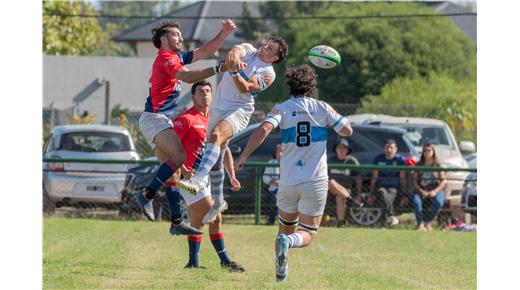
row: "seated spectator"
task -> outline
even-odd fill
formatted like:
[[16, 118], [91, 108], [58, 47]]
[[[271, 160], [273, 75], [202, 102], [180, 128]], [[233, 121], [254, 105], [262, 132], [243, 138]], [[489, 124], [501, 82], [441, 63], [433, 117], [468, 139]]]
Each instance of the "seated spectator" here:
[[[266, 167], [263, 177], [263, 182], [267, 187], [268, 194], [267, 197], [267, 205], [269, 208], [269, 212], [267, 224], [274, 224], [277, 213], [276, 199], [276, 195], [278, 190], [280, 175], [280, 167]], [[273, 154], [273, 159], [268, 160], [268, 163], [279, 163], [280, 160], [283, 153], [283, 149], [282, 144], [277, 144], [275, 150]]]
[[[394, 206], [394, 202], [397, 196], [400, 194], [405, 197], [400, 200], [408, 200], [407, 195], [406, 172], [402, 170], [397, 171], [381, 170], [373, 170], [370, 186], [370, 193], [367, 200], [367, 204], [371, 206], [374, 204], [375, 200], [378, 200], [378, 204], [383, 204], [384, 215], [386, 224], [390, 226], [395, 226], [400, 222], [395, 215]], [[404, 157], [397, 153], [398, 149], [395, 140], [391, 139], [386, 139], [384, 147], [384, 153], [377, 155], [373, 163], [376, 165], [406, 165], [406, 161]]]
[[[348, 198], [353, 198], [355, 204], [359, 205], [361, 202], [361, 192], [362, 182], [360, 172], [355, 170], [347, 169], [335, 169], [329, 167], [329, 190], [331, 194], [335, 195], [336, 199], [336, 211], [337, 227], [342, 227], [346, 225], [345, 221], [345, 217], [347, 206], [346, 202]], [[350, 155], [352, 150], [349, 145], [348, 141], [345, 139], [341, 139], [334, 147], [335, 156], [331, 157], [328, 161], [328, 164], [338, 163], [343, 164], [351, 164], [360, 165], [359, 161], [354, 156]], [[352, 192], [355, 186], [355, 196]]]
[[[446, 184], [446, 176], [444, 171], [423, 171], [415, 170], [413, 181], [414, 186], [413, 203], [417, 225], [417, 230], [421, 231], [432, 230], [431, 222], [437, 217], [441, 210], [444, 203], [445, 195], [443, 191]], [[440, 163], [437, 158], [434, 146], [429, 143], [423, 146], [422, 154], [418, 166], [430, 166], [441, 167]], [[425, 203], [429, 203], [429, 207], [425, 207]]]

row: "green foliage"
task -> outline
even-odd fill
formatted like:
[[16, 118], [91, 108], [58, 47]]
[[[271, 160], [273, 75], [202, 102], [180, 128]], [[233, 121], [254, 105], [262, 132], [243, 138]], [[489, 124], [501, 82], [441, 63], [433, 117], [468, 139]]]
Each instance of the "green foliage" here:
[[117, 44], [111, 41], [110, 37], [110, 33], [115, 27], [107, 25], [107, 29], [103, 29], [100, 25], [97, 18], [91, 17], [71, 17], [66, 15], [86, 14], [91, 15], [99, 15], [90, 2], [70, 1], [53, 1], [43, 1], [43, 53], [49, 55], [128, 55], [129, 51], [127, 46]]
[[405, 78], [397, 78], [383, 87], [380, 94], [367, 96], [362, 100], [362, 107], [355, 113], [367, 113], [386, 114], [398, 116], [411, 116], [432, 118], [439, 119], [446, 121], [456, 136], [458, 140], [470, 140], [476, 142], [477, 120], [477, 107], [476, 83], [470, 80], [464, 81], [458, 81], [446, 75], [432, 73], [429, 77]]
[[[476, 48], [473, 42], [447, 18], [441, 17], [417, 18], [340, 19], [298, 19], [282, 20], [279, 33], [289, 43], [289, 57], [286, 64], [277, 68], [278, 79], [262, 98], [269, 100], [281, 100], [286, 98], [287, 91], [282, 80], [284, 66], [308, 63], [306, 53], [314, 46], [324, 44], [334, 47], [342, 55], [342, 63], [336, 68], [327, 70], [317, 69], [319, 76], [319, 92], [322, 99], [332, 102], [357, 103], [366, 95], [379, 94], [384, 85], [396, 78], [427, 76], [433, 72], [441, 72], [458, 81], [465, 79], [474, 79], [476, 75]], [[381, 3], [325, 2], [320, 4], [312, 2], [296, 3], [276, 2], [277, 12], [269, 10], [271, 14], [281, 16], [291, 15], [296, 16], [344, 16], [408, 14], [431, 14], [435, 12], [421, 3]], [[308, 5], [307, 9], [295, 10], [296, 5]]]
[[256, 19], [250, 18], [246, 18], [252, 16], [248, 3], [244, 1], [242, 8], [242, 15], [243, 19], [237, 21], [237, 27], [239, 27], [241, 36], [245, 39], [246, 42], [257, 43], [264, 39], [266, 35], [267, 31], [267, 26], [263, 21]]

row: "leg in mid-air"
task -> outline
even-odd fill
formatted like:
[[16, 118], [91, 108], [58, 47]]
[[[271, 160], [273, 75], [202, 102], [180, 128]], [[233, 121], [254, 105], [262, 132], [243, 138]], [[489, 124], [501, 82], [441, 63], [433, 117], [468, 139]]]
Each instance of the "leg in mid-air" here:
[[223, 194], [224, 170], [223, 161], [228, 140], [233, 134], [234, 130], [227, 120], [221, 120], [213, 128], [209, 124], [208, 129], [212, 128], [210, 133], [207, 135], [208, 141], [201, 161], [194, 175], [188, 180], [180, 181], [179, 185], [182, 189], [194, 194], [203, 190], [208, 187], [208, 175], [211, 182], [212, 188], [212, 193], [214, 200], [214, 205], [204, 218], [203, 223], [208, 224], [215, 220], [216, 216], [221, 212], [227, 209], [227, 204], [224, 199]]
[[216, 219], [217, 215], [226, 210], [228, 206], [224, 198], [223, 188], [225, 175], [224, 170], [224, 158], [226, 153], [226, 149], [228, 142], [226, 142], [221, 148], [219, 157], [217, 161], [209, 173], [209, 177], [211, 186], [211, 191], [213, 198], [214, 203], [212, 207], [205, 216], [203, 220], [203, 224], [208, 224], [213, 222]]
[[160, 187], [166, 183], [177, 169], [181, 166], [185, 159], [185, 153], [182, 144], [172, 129], [165, 129], [156, 135], [154, 139], [155, 149], [156, 155], [161, 163], [156, 174], [148, 186], [141, 192], [137, 192], [135, 196], [136, 200], [140, 206], [144, 214], [149, 220], [154, 221], [155, 217], [153, 210], [153, 199]]
[[310, 216], [300, 213], [287, 213], [279, 209], [278, 213], [279, 213], [278, 217], [280, 225], [275, 247], [276, 253], [276, 277], [277, 281], [283, 281], [286, 279], [288, 272], [288, 252], [289, 248], [302, 248], [308, 246], [315, 240], [321, 219], [323, 215], [315, 216]]

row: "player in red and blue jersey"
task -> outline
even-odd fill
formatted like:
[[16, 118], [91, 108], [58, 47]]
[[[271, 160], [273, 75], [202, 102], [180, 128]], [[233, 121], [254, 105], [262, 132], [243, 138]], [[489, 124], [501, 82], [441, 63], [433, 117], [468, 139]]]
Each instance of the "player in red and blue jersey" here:
[[[146, 217], [151, 221], [155, 220], [152, 201], [157, 191], [185, 161], [185, 152], [179, 138], [172, 129], [172, 118], [176, 109], [183, 81], [190, 83], [207, 78], [221, 71], [222, 61], [217, 66], [204, 69], [191, 71], [187, 69], [184, 65], [212, 56], [222, 44], [227, 36], [237, 28], [230, 19], [222, 21], [221, 30], [217, 36], [200, 47], [192, 51], [186, 52], [182, 51], [183, 39], [179, 24], [171, 21], [165, 21], [152, 30], [152, 41], [158, 52], [153, 65], [150, 80], [150, 93], [145, 106], [145, 110], [139, 120], [139, 127], [148, 143], [155, 151], [156, 155], [161, 163], [156, 175], [148, 186], [141, 192], [136, 193], [135, 197]], [[195, 234], [200, 232], [184, 223], [180, 216], [172, 220], [173, 234]]]
[[[192, 85], [191, 93], [194, 106], [178, 117], [173, 122], [173, 128], [181, 142], [186, 153], [186, 160], [178, 171], [177, 170], [166, 184], [166, 196], [169, 202], [172, 216], [180, 216], [179, 205], [180, 201], [177, 183], [180, 177], [180, 172], [186, 178], [190, 178], [200, 161], [203, 151], [204, 142], [207, 128], [210, 117], [208, 111], [209, 106], [212, 100], [212, 88], [210, 83], [206, 81], [200, 81]], [[211, 193], [209, 189], [193, 194], [186, 191], [181, 192], [190, 212], [191, 220], [191, 225], [196, 229], [201, 230], [203, 226], [203, 217], [209, 210], [213, 204]], [[214, 222], [209, 225], [209, 231], [210, 239], [220, 259], [221, 266], [226, 268], [233, 272], [245, 272], [244, 268], [230, 259], [224, 245], [224, 236], [222, 230], [222, 216], [219, 214]], [[189, 260], [185, 268], [199, 268], [199, 257], [200, 245], [202, 238], [201, 234], [188, 235], [189, 255]], [[230, 151], [228, 151], [226, 162], [226, 169], [233, 187], [232, 190], [238, 190], [240, 187], [240, 182], [236, 179], [234, 170], [232, 164], [232, 157]], [[170, 231], [175, 230], [171, 226]]]

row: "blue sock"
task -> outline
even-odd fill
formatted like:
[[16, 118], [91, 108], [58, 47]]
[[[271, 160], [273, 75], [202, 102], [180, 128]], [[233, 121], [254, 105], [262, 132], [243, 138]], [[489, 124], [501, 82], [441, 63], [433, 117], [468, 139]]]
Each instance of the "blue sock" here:
[[173, 222], [181, 218], [180, 199], [180, 194], [179, 189], [176, 183], [166, 183], [166, 189], [165, 193], [170, 207], [171, 217], [171, 222]]
[[193, 236], [188, 236], [189, 254], [189, 264], [194, 267], [199, 267], [199, 262], [200, 244], [202, 239], [202, 235], [197, 235]]
[[215, 234], [210, 234], [210, 238], [213, 245], [222, 263], [227, 264], [229, 264], [231, 261], [228, 256], [224, 244], [223, 235], [222, 231], [221, 233]]
[[178, 168], [171, 160], [169, 160], [161, 164], [157, 172], [152, 181], [147, 187], [146, 189], [147, 193], [146, 198], [149, 199], [153, 199], [154, 196], [156, 192], [173, 174]]

